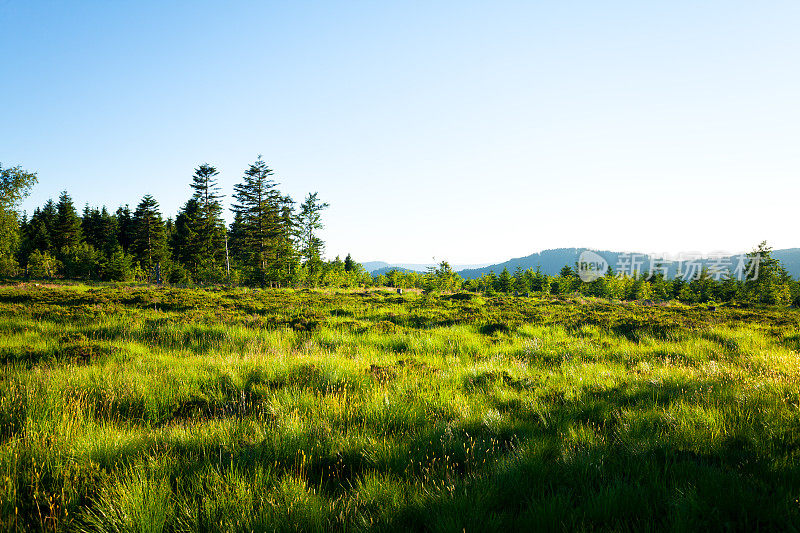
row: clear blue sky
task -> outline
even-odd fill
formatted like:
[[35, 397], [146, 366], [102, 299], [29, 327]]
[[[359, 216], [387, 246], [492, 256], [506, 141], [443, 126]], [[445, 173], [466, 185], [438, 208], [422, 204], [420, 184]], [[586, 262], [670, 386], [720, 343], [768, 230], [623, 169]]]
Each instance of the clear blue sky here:
[[352, 253], [357, 260], [491, 262], [548, 248], [579, 246], [657, 252], [741, 250], [767, 238], [775, 247], [800, 246], [800, 1], [547, 2], [49, 2], [0, 0], [0, 113], [0, 162], [38, 171], [41, 182], [23, 208], [30, 210], [67, 188], [78, 206], [132, 204], [151, 192], [171, 217], [188, 197], [192, 168], [205, 161], [218, 166], [226, 194], [258, 154], [263, 154], [286, 192], [298, 200], [313, 190], [332, 205], [326, 215], [328, 255]]

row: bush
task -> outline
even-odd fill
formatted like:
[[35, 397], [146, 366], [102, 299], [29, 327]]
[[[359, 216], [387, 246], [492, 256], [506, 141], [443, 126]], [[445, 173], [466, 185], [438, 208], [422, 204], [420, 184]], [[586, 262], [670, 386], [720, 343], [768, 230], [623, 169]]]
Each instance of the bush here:
[[64, 251], [62, 263], [63, 267], [63, 274], [68, 278], [91, 279], [98, 279], [100, 276], [101, 254], [90, 245], [85, 243], [82, 243], [76, 246], [67, 248]]
[[189, 274], [183, 266], [179, 263], [175, 263], [170, 265], [169, 272], [166, 277], [167, 281], [171, 284], [187, 284], [192, 282], [191, 278]]
[[16, 261], [12, 257], [8, 256], [0, 256], [0, 276], [14, 276], [18, 275], [19, 271], [19, 267]]
[[54, 277], [59, 268], [59, 262], [47, 252], [41, 252], [37, 250], [30, 255], [28, 262], [27, 275], [31, 278], [50, 278]]
[[689, 304], [696, 303], [699, 301], [699, 295], [694, 292], [689, 286], [684, 286], [680, 291], [678, 298], [679, 301]]
[[102, 271], [102, 275], [103, 279], [111, 281], [128, 281], [132, 280], [134, 276], [131, 257], [125, 254], [121, 248], [117, 248], [109, 257], [103, 266]]

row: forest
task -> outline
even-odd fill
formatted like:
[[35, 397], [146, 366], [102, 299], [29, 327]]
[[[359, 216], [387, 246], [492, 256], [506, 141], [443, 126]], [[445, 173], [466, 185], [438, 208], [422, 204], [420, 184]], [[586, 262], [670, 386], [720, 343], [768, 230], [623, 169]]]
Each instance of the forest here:
[[[150, 194], [144, 195], [133, 208], [127, 204], [112, 211], [105, 207], [84, 206], [80, 214], [70, 194], [64, 190], [56, 201], [50, 200], [31, 214], [23, 213], [21, 217], [11, 208], [20, 198], [7, 202], [5, 226], [8, 234], [2, 265], [5, 274], [41, 279], [53, 278], [112, 281], [140, 281], [176, 284], [198, 284], [221, 283], [265, 286], [322, 285], [343, 285], [342, 276], [359, 281], [353, 260], [323, 262], [324, 244], [317, 234], [322, 227], [322, 212], [329, 206], [311, 192], [297, 208], [293, 199], [279, 190], [272, 171], [260, 157], [244, 171], [241, 181], [234, 186], [231, 225], [225, 223], [217, 168], [204, 163], [196, 168], [189, 184], [190, 196], [174, 218], [164, 219], [158, 201]], [[16, 167], [4, 170], [9, 177], [4, 189], [29, 188], [36, 180], [36, 175]], [[11, 175], [17, 176], [17, 184], [12, 183]]]

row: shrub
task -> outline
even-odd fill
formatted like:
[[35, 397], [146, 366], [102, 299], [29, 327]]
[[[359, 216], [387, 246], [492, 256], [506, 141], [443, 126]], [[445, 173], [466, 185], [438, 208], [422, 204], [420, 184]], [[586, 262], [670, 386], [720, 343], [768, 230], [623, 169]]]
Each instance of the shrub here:
[[134, 276], [131, 257], [124, 253], [121, 248], [117, 248], [109, 257], [104, 264], [102, 270], [102, 277], [107, 280], [114, 281], [128, 281], [132, 280]]
[[41, 252], [37, 250], [29, 256], [27, 273], [29, 278], [51, 278], [55, 276], [59, 266], [59, 262], [47, 252]]

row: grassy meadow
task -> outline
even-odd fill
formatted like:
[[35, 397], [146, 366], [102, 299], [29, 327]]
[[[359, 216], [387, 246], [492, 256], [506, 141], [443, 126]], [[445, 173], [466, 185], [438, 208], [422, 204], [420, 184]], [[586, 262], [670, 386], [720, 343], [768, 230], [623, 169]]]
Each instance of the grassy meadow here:
[[483, 531], [576, 530], [791, 530], [800, 528], [800, 312], [796, 310], [641, 304], [574, 297], [528, 298], [288, 290], [200, 289], [24, 284], [0, 288], [0, 531], [344, 531], [377, 530]]

